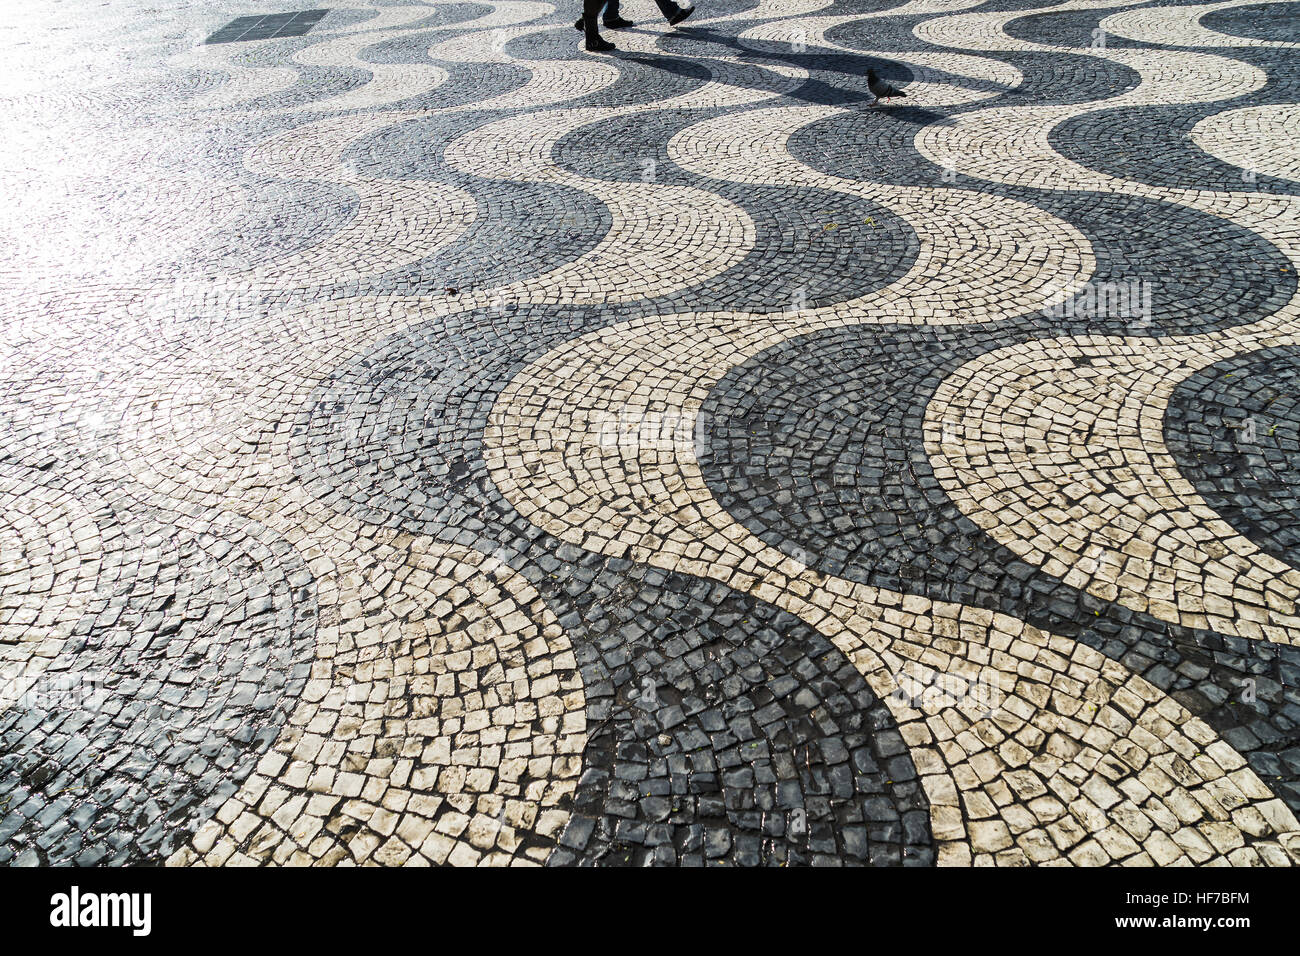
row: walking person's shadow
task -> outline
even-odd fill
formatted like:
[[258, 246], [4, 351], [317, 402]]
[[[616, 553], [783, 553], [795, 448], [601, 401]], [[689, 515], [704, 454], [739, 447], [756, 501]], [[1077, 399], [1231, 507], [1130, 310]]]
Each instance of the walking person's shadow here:
[[[867, 71], [873, 69], [891, 83], [907, 83], [915, 79], [912, 71], [898, 63], [873, 56], [829, 48], [810, 48], [797, 51], [781, 41], [756, 41], [762, 45], [746, 45], [735, 36], [704, 26], [681, 25], [671, 37], [678, 41], [687, 40], [722, 48], [723, 52], [702, 51], [696, 55], [715, 59], [728, 56], [748, 64], [752, 69], [734, 72], [709, 68], [713, 81], [756, 90], [776, 93], [789, 84], [789, 78], [778, 71], [763, 68], [764, 62], [794, 66], [808, 71], [810, 77], [794, 89], [783, 94], [786, 98], [819, 105], [850, 107], [861, 104], [874, 105], [875, 99], [867, 87]], [[616, 51], [611, 56], [696, 80], [702, 63], [684, 52], [658, 51], [653, 54]], [[891, 105], [883, 109], [890, 117], [922, 125], [951, 122], [944, 114], [924, 107], [907, 104]], [[938, 79], [951, 85], [995, 93], [1011, 92], [1012, 87], [937, 70], [929, 79]], [[842, 74], [848, 82], [832, 84], [818, 78], [817, 74], [826, 72]], [[657, 31], [634, 28], [625, 32], [661, 36]]]

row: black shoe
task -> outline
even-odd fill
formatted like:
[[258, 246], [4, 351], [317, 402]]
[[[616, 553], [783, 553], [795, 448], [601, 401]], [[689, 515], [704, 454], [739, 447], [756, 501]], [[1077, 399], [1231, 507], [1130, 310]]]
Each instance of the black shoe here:
[[[607, 19], [603, 22], [605, 27], [613, 29], [626, 29], [635, 26], [634, 22], [618, 16], [617, 18]], [[574, 25], [577, 30], [581, 32], [585, 32], [585, 18], [579, 18]]]
[[592, 52], [610, 52], [616, 49], [614, 44], [605, 40], [598, 35], [587, 35], [585, 42], [585, 50]]
[[668, 21], [669, 25], [675, 26], [689, 17], [695, 11], [695, 7], [680, 8]]

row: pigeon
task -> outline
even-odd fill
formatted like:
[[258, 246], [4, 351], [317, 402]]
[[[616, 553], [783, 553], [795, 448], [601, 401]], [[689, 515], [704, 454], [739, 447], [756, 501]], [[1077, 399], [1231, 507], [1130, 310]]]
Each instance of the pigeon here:
[[891, 97], [906, 97], [905, 93], [879, 78], [874, 69], [867, 69], [868, 88], [878, 102], [882, 99], [887, 99]]

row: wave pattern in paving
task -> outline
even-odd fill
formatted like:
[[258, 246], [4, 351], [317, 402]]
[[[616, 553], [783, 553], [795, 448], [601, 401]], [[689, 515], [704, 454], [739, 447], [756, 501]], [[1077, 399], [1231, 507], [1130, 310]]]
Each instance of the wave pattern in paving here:
[[[0, 376], [0, 863], [608, 865], [1290, 864], [1300, 859], [1300, 576], [1296, 535], [1300, 85], [1294, 2], [717, 0], [674, 31], [636, 0], [614, 56], [581, 53], [571, 9], [529, 0], [336, 6], [304, 36], [209, 46], [202, 39], [245, 10], [212, 1], [33, 11], [3, 108], [23, 131], [0, 151], [7, 194]], [[866, 70], [906, 88], [906, 100], [873, 104]]]

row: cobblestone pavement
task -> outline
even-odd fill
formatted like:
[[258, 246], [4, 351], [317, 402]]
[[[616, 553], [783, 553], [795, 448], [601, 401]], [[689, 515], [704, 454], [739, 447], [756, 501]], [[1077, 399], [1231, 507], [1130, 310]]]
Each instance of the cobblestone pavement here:
[[[573, 8], [528, 0], [371, 4], [232, 23], [269, 7], [235, 0], [35, 0], [0, 27], [4, 59], [0, 289], [0, 864], [97, 864], [1290, 865], [1300, 850], [1300, 3], [1046, 0], [709, 0], [674, 30], [647, 0], [628, 0], [612, 56], [583, 53]], [[907, 96], [874, 103], [869, 67]]]

